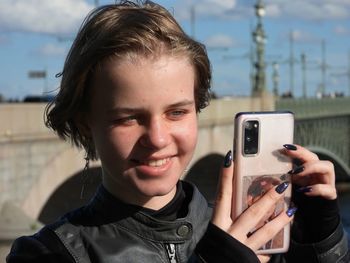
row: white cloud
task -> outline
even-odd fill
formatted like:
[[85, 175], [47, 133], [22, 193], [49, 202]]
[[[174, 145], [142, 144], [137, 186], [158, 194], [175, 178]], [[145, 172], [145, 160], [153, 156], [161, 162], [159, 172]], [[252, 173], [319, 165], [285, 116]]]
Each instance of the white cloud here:
[[50, 43], [47, 44], [39, 48], [38, 52], [40, 55], [47, 56], [61, 56], [66, 54], [66, 50], [64, 47], [60, 46]]
[[277, 17], [281, 15], [281, 7], [279, 5], [275, 4], [271, 4], [266, 6], [266, 14], [270, 17]]
[[292, 1], [272, 0], [268, 0], [266, 6], [267, 16], [276, 17], [286, 16], [289, 17], [302, 19], [307, 20], [316, 20], [345, 19], [350, 17], [350, 1], [346, 0], [296, 0]]
[[[265, 0], [266, 15], [267, 17], [284, 18], [290, 18], [306, 20], [320, 20], [345, 19], [350, 18], [350, 0], [295, 0], [291, 1], [281, 0]], [[179, 19], [189, 19], [191, 7], [194, 6], [197, 16], [211, 17], [227, 19], [234, 19], [244, 17], [246, 18], [252, 16], [254, 11], [254, 1], [221, 0], [191, 0], [178, 0], [175, 5], [175, 16]]]
[[321, 39], [312, 33], [303, 30], [297, 29], [292, 31], [292, 35], [295, 42], [304, 43], [312, 43], [321, 42], [322, 39]]
[[338, 35], [342, 35], [346, 36], [350, 35], [350, 29], [341, 25], [337, 25], [334, 29], [333, 31]]
[[194, 9], [196, 17], [206, 17], [227, 18], [228, 15], [226, 12], [231, 11], [237, 7], [237, 0], [199, 0], [195, 1], [195, 0], [190, 1], [186, 0], [180, 0], [175, 3], [175, 17], [180, 20], [185, 19], [190, 19], [191, 9]]
[[0, 30], [5, 31], [13, 31], [30, 32], [59, 35], [70, 34], [77, 30], [83, 19], [93, 7], [85, 2], [84, 0], [26, 0], [0, 0]]
[[207, 2], [210, 6], [210, 4], [214, 5], [227, 9], [234, 8], [236, 5], [236, 0], [207, 0], [204, 2]]
[[232, 47], [236, 44], [235, 42], [230, 36], [222, 34], [218, 34], [210, 37], [204, 41], [207, 47], [212, 48], [228, 48]]

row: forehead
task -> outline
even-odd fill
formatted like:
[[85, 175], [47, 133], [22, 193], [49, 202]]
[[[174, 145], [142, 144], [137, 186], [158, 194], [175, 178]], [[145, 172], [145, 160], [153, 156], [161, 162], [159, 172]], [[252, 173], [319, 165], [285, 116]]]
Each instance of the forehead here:
[[98, 98], [106, 102], [112, 100], [116, 103], [124, 103], [124, 101], [131, 101], [140, 103], [151, 96], [149, 93], [154, 96], [160, 96], [164, 99], [166, 94], [174, 97], [186, 94], [194, 97], [195, 76], [195, 72], [193, 67], [185, 56], [178, 56], [162, 55], [160, 56], [137, 56], [118, 58], [112, 57], [103, 61], [99, 66], [94, 75], [92, 81], [92, 98]]
[[188, 73], [183, 75], [194, 75], [194, 78], [196, 78], [196, 73], [192, 64], [188, 57], [184, 55], [174, 55], [166, 53], [146, 55], [133, 53], [129, 53], [121, 56], [111, 56], [105, 59], [99, 63], [95, 70], [92, 78], [95, 82], [109, 77], [113, 77], [117, 80], [125, 78], [125, 75], [121, 74], [121, 71], [125, 73], [131, 71], [135, 74], [138, 74], [134, 77], [141, 75], [154, 73], [152, 72], [156, 71], [157, 73], [172, 72], [176, 72], [180, 73], [181, 70], [184, 72], [183, 68], [191, 69]]

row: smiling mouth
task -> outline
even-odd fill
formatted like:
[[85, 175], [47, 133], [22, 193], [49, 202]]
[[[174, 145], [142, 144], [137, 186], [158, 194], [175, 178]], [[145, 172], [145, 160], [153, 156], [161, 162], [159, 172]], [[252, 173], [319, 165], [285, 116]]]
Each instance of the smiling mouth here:
[[166, 164], [170, 161], [170, 158], [165, 158], [163, 159], [158, 159], [142, 161], [133, 159], [132, 161], [137, 163], [138, 164], [144, 165], [152, 167], [160, 167]]

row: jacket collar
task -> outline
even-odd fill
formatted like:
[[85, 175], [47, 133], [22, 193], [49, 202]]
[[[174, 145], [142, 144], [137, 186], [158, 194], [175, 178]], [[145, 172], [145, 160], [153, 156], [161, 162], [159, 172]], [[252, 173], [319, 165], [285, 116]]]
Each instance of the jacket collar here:
[[205, 199], [194, 185], [190, 183], [181, 181], [182, 186], [186, 194], [190, 200], [188, 207], [188, 212], [186, 216], [172, 221], [167, 221], [159, 220], [143, 212], [141, 207], [124, 203], [116, 198], [101, 185], [94, 197], [89, 204], [67, 216], [68, 221], [75, 225], [77, 224], [85, 226], [102, 226], [109, 225], [118, 229], [123, 229], [151, 240], [158, 241], [176, 243], [182, 242], [186, 240], [191, 239], [194, 231], [199, 228], [203, 228], [203, 222], [208, 222], [210, 217], [211, 212]]

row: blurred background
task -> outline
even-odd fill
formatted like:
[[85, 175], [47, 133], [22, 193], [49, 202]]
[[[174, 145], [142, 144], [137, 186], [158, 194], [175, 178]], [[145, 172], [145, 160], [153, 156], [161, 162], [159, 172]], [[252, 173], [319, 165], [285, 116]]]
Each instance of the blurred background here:
[[[166, 7], [175, 17], [189, 35], [206, 45], [213, 68], [212, 105], [201, 114], [198, 147], [186, 178], [196, 183], [208, 198], [212, 199], [215, 191], [217, 170], [225, 153], [232, 145], [233, 126], [232, 122], [234, 114], [239, 111], [256, 110], [292, 110], [296, 116], [295, 141], [316, 152], [321, 158], [333, 161], [337, 172], [337, 183], [344, 226], [350, 231], [350, 73], [350, 0], [297, 0], [291, 1], [269, 0], [161, 0], [156, 2]], [[106, 0], [0, 0], [0, 263], [8, 252], [9, 247], [14, 238], [35, 231], [44, 224], [50, 223], [63, 213], [88, 201], [100, 181], [100, 170], [98, 162], [91, 164], [84, 197], [80, 199], [81, 186], [83, 182], [84, 153], [59, 140], [44, 126], [43, 113], [47, 102], [52, 100], [58, 89], [60, 81], [58, 74], [62, 71], [64, 61], [77, 31], [85, 16], [97, 6], [114, 3]]]
[[[269, 0], [263, 2], [263, 27], [265, 35], [260, 40], [265, 43], [266, 83], [271, 92], [276, 85], [280, 95], [292, 93], [297, 97], [304, 96], [313, 97], [323, 91], [328, 95], [348, 95], [350, 91], [349, 76], [350, 50], [349, 46], [350, 28], [350, 2], [342, 0], [301, 0], [289, 1]], [[38, 96], [44, 92], [55, 93], [60, 80], [54, 76], [61, 71], [64, 60], [74, 37], [83, 19], [95, 6], [113, 3], [113, 0], [98, 0], [94, 1], [82, 0], [54, 0], [50, 1], [36, 0], [0, 0], [0, 11], [0, 90], [3, 100], [22, 100], [28, 95]], [[252, 64], [254, 57], [254, 43], [257, 37], [252, 34], [256, 29], [257, 18], [254, 7], [256, 0], [162, 0], [157, 2], [165, 6], [178, 20], [188, 34], [206, 44], [213, 66], [214, 75], [213, 90], [217, 96], [245, 96], [250, 95]], [[306, 87], [306, 95], [302, 92]]]

